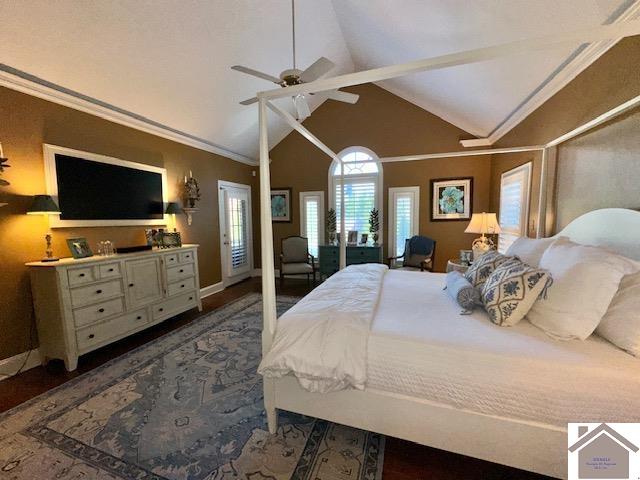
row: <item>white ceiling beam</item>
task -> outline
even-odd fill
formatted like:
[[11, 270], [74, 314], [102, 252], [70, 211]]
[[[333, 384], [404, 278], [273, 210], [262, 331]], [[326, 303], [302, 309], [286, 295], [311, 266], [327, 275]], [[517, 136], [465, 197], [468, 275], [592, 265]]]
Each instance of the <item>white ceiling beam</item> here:
[[270, 102], [267, 102], [267, 106], [275, 113], [281, 117], [286, 123], [301, 134], [305, 138], [331, 158], [339, 160], [338, 155], [334, 152], [307, 129], [290, 114], [286, 111], [281, 109]]
[[511, 55], [523, 54], [556, 46], [597, 41], [620, 38], [640, 34], [640, 20], [633, 20], [628, 22], [585, 28], [553, 35], [522, 40], [450, 54], [389, 66], [318, 80], [304, 84], [290, 86], [258, 93], [258, 98], [272, 99], [293, 96], [302, 93], [310, 93], [341, 88], [360, 84], [385, 80], [420, 72], [479, 62]]
[[493, 144], [492, 143], [489, 138], [475, 138], [477, 139], [473, 139], [461, 140], [460, 143], [463, 147], [467, 148], [487, 146], [491, 146]]
[[600, 115], [594, 119], [582, 125], [551, 141], [545, 145], [546, 148], [555, 146], [561, 143], [565, 142], [590, 130], [636, 107], [640, 106], [640, 94], [624, 103]]
[[533, 146], [511, 147], [492, 149], [474, 150], [437, 153], [390, 157], [379, 158], [382, 163], [401, 162], [433, 159], [459, 157], [475, 156], [510, 153], [532, 151], [539, 151], [545, 148], [543, 145], [537, 145]]

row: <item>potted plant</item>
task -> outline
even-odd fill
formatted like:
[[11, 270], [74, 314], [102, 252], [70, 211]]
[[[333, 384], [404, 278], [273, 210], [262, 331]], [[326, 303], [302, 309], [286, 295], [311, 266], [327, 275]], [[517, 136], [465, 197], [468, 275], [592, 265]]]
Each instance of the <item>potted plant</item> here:
[[379, 225], [379, 209], [373, 208], [370, 213], [369, 222], [369, 231], [372, 235], [372, 240], [373, 238], [374, 245], [377, 245], [379, 236], [378, 237]]
[[328, 210], [326, 221], [326, 227], [329, 238], [330, 243], [333, 244], [335, 243], [336, 235], [336, 210], [332, 208]]

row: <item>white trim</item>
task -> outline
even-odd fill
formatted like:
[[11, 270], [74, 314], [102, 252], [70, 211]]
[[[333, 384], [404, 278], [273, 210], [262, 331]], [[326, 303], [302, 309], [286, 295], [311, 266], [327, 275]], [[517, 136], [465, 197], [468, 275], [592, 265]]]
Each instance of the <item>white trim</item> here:
[[267, 100], [294, 96], [301, 93], [313, 93], [399, 77], [415, 73], [486, 61], [511, 55], [522, 54], [543, 50], [553, 47], [606, 40], [617, 39], [640, 34], [640, 20], [632, 20], [624, 22], [566, 31], [557, 34], [520, 40], [493, 46], [485, 47], [408, 62], [329, 78], [323, 78], [312, 82], [259, 92], [258, 98]]
[[388, 213], [389, 217], [388, 226], [388, 238], [389, 244], [388, 257], [395, 257], [397, 249], [395, 234], [396, 212], [395, 206], [396, 204], [395, 200], [397, 195], [410, 195], [412, 198], [412, 219], [410, 232], [410, 236], [419, 235], [419, 229], [420, 186], [410, 186], [408, 187], [390, 187], [388, 190]]
[[[19, 373], [23, 372], [41, 365], [41, 360], [39, 350], [40, 349], [36, 348], [5, 359], [0, 360], [0, 381], [4, 380], [13, 376], [18, 373], [18, 369], [22, 368]], [[25, 364], [24, 361], [28, 354], [28, 358]], [[22, 367], [23, 363], [24, 363], [24, 367]]]
[[176, 131], [170, 128], [134, 117], [90, 100], [60, 90], [0, 69], [0, 85], [13, 90], [17, 91], [102, 118], [124, 126], [167, 139], [205, 151], [219, 155], [244, 164], [255, 166], [259, 163], [254, 159], [196, 137]]
[[508, 153], [532, 151], [538, 151], [543, 149], [544, 145], [533, 145], [535, 146], [512, 147], [466, 151], [462, 151], [422, 154], [380, 158], [380, 162], [384, 163], [395, 162], [401, 162], [433, 159], [459, 157], [474, 156]]
[[225, 288], [222, 281], [205, 287], [200, 288], [200, 298], [202, 299], [220, 292], [224, 290]]
[[300, 211], [300, 235], [304, 237], [308, 237], [306, 230], [306, 218], [305, 199], [308, 197], [319, 197], [318, 228], [318, 244], [322, 246], [325, 242], [325, 191], [305, 191], [299, 193]]
[[[156, 173], [161, 174], [163, 206], [167, 204], [168, 200], [167, 179], [167, 169], [135, 162], [128, 161], [113, 157], [49, 144], [43, 144], [44, 165], [45, 171], [46, 192], [58, 202], [58, 190], [55, 155], [59, 154], [73, 156], [86, 160]], [[59, 215], [51, 215], [49, 220], [50, 228], [79, 227], [114, 226], [153, 225], [167, 225], [168, 221], [167, 215], [163, 213], [163, 219], [156, 219], [140, 220], [130, 219], [124, 220], [120, 219], [104, 220], [62, 220]]]
[[[254, 269], [253, 249], [252, 212], [252, 189], [250, 185], [243, 184], [224, 180], [218, 180], [218, 199], [219, 221], [219, 234], [221, 262], [222, 282], [226, 287], [250, 277]], [[224, 196], [225, 192], [225, 187], [246, 190], [248, 199], [247, 218], [247, 251], [249, 263], [248, 271], [231, 277], [226, 275], [227, 267], [227, 258], [225, 254], [224, 243], [224, 235], [226, 231], [226, 208]]]
[[498, 218], [500, 218], [501, 212], [500, 207], [502, 203], [502, 190], [504, 179], [525, 171], [526, 179], [526, 188], [522, 191], [521, 196], [520, 230], [517, 232], [513, 230], [510, 230], [505, 226], [501, 224], [502, 233], [498, 237], [500, 242], [501, 235], [516, 236], [528, 236], [529, 226], [529, 218], [532, 177], [532, 162], [531, 161], [504, 172], [501, 174], [499, 200]]
[[460, 143], [463, 147], [468, 148], [476, 147], [491, 146], [492, 142], [487, 138], [474, 138], [476, 139], [472, 139], [460, 140]]

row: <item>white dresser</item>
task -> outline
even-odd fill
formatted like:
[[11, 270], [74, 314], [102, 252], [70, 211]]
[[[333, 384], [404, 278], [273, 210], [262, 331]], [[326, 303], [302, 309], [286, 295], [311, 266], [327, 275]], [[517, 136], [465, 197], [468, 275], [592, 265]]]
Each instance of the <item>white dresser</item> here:
[[78, 356], [91, 351], [195, 307], [202, 309], [200, 294], [197, 255], [197, 245], [186, 245], [178, 248], [148, 251], [104, 257], [98, 256], [82, 259], [66, 258], [56, 262], [33, 262], [25, 264], [29, 267], [37, 323], [40, 353], [43, 363], [54, 358], [63, 359], [68, 371], [76, 370]]

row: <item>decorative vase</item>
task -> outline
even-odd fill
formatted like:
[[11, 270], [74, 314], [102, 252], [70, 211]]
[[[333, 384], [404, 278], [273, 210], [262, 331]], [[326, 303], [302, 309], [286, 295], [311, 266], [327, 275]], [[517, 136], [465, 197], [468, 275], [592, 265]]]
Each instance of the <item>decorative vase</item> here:
[[373, 233], [372, 238], [375, 246], [376, 245], [378, 244], [378, 239], [379, 237], [377, 233]]
[[334, 244], [336, 239], [336, 232], [329, 232], [329, 240], [331, 244]]

